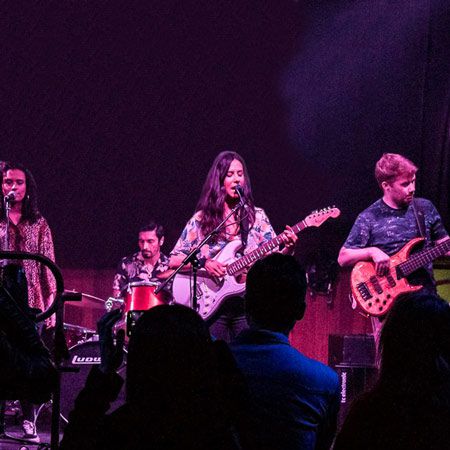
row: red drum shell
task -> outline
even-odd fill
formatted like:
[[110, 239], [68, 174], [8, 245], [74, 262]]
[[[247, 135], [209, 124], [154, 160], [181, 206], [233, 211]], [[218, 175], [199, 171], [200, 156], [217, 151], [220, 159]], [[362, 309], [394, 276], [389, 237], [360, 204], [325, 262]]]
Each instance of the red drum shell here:
[[163, 290], [156, 294], [154, 292], [158, 286], [158, 283], [144, 282], [139, 282], [137, 283], [130, 283], [125, 291], [124, 298], [124, 313], [126, 314], [130, 311], [141, 311], [148, 310], [156, 306], [170, 303], [171, 298], [168, 292]]

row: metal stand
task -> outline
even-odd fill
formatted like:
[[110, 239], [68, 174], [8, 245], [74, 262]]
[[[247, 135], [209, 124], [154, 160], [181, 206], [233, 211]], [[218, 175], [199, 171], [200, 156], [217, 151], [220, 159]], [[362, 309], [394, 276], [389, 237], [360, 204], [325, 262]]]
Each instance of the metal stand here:
[[185, 258], [180, 265], [155, 291], [155, 295], [159, 293], [187, 264], [191, 263], [192, 267], [193, 277], [191, 300], [191, 306], [196, 312], [198, 307], [197, 280], [197, 275], [199, 264], [198, 255], [202, 247], [210, 241], [214, 235], [218, 234], [229, 218], [235, 214], [238, 210], [244, 206], [242, 199], [237, 204], [216, 228], [209, 233]]
[[64, 292], [64, 283], [61, 272], [54, 262], [42, 255], [23, 252], [0, 251], [0, 259], [30, 260], [35, 260], [45, 265], [51, 271], [55, 278], [56, 284], [56, 293], [55, 298], [51, 306], [45, 311], [36, 317], [36, 322], [43, 321], [55, 313], [56, 317], [54, 344], [54, 362], [57, 369], [57, 380], [52, 399], [53, 406], [52, 410], [51, 431], [51, 450], [57, 450], [59, 446], [59, 427], [60, 405], [61, 372], [66, 371], [62, 365], [63, 359], [68, 359], [69, 355], [65, 339], [63, 319], [64, 313], [64, 305], [65, 301], [81, 301], [81, 294], [74, 292]]
[[[5, 195], [4, 197], [3, 195], [3, 201], [5, 213], [5, 232], [4, 241], [2, 246], [2, 250], [9, 251], [10, 249], [9, 231], [10, 227], [11, 219], [10, 220], [11, 202], [13, 201], [14, 197], [13, 195], [12, 199], [9, 195]], [[4, 262], [2, 259], [1, 263], [3, 264]]]
[[0, 437], [5, 435], [5, 420], [6, 404], [6, 400], [2, 400], [4, 399], [0, 400]]

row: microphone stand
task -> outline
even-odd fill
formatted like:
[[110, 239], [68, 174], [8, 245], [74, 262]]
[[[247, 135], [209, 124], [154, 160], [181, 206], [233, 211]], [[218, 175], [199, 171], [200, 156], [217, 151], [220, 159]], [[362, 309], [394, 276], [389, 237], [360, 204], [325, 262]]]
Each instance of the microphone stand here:
[[187, 264], [191, 263], [192, 267], [193, 282], [192, 285], [191, 308], [197, 311], [198, 309], [197, 275], [199, 264], [198, 255], [202, 247], [210, 241], [214, 235], [218, 234], [221, 229], [229, 218], [235, 214], [238, 210], [244, 206], [242, 198], [237, 204], [216, 228], [209, 233], [185, 258], [180, 265], [161, 285], [157, 287], [154, 293], [155, 295], [159, 293]]
[[47, 267], [55, 277], [56, 287], [56, 294], [52, 304], [43, 312], [36, 316], [35, 322], [41, 322], [56, 312], [56, 319], [54, 345], [53, 355], [57, 373], [56, 385], [52, 395], [51, 437], [51, 441], [50, 446], [51, 450], [57, 450], [59, 446], [60, 404], [61, 373], [75, 370], [63, 366], [63, 360], [68, 359], [69, 355], [65, 341], [63, 321], [64, 315], [64, 305], [66, 301], [81, 301], [81, 294], [76, 292], [64, 292], [64, 281], [60, 270], [56, 264], [48, 258], [40, 254], [35, 254], [26, 252], [0, 251], [0, 258], [19, 260], [34, 260], [41, 263]]
[[[10, 214], [11, 206], [9, 197], [5, 196], [4, 195], [3, 199], [5, 211], [5, 234], [1, 249], [5, 251], [9, 251], [9, 238], [10, 218]], [[6, 436], [5, 429], [6, 400], [3, 398], [0, 402], [0, 436]], [[7, 263], [7, 259], [2, 259], [0, 262], [0, 268], [6, 267]], [[2, 276], [3, 279], [3, 273]]]
[[[5, 236], [4, 241], [3, 250], [8, 251], [10, 250], [9, 236], [10, 220], [10, 214], [11, 206], [10, 199], [6, 196], [4, 197], [5, 215], [5, 220], [6, 218], [5, 227]], [[2, 262], [6, 263], [4, 260]]]

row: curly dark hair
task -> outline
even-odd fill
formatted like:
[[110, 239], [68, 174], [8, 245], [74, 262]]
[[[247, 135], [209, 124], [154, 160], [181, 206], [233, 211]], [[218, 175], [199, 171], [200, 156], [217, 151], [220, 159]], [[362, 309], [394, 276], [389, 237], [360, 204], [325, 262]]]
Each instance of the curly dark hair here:
[[[31, 223], [35, 223], [41, 216], [37, 204], [37, 186], [34, 178], [31, 172], [20, 163], [7, 162], [3, 162], [1, 169], [1, 185], [3, 185], [4, 178], [8, 170], [19, 170], [24, 172], [26, 180], [26, 194], [22, 202], [22, 219], [27, 220]], [[5, 220], [5, 210], [4, 203], [2, 200], [0, 207], [0, 218]]]

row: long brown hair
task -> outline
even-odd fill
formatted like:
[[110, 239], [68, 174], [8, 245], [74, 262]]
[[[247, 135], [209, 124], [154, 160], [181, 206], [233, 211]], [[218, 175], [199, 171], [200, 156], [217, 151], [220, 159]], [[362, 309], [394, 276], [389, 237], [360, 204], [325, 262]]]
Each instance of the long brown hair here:
[[215, 159], [205, 181], [200, 198], [195, 211], [201, 211], [202, 215], [200, 228], [203, 235], [205, 235], [212, 231], [223, 219], [223, 214], [226, 195], [225, 189], [223, 183], [232, 161], [237, 160], [242, 164], [244, 172], [245, 182], [242, 187], [247, 207], [246, 214], [248, 214], [249, 228], [253, 225], [255, 217], [255, 210], [251, 187], [251, 184], [245, 161], [238, 153], [230, 151], [222, 151]]

